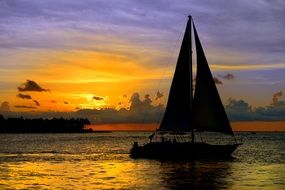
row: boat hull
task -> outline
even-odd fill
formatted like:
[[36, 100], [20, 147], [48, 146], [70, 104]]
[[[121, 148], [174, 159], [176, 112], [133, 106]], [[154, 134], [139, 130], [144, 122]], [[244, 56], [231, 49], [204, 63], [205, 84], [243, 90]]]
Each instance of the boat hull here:
[[233, 151], [241, 144], [218, 145], [212, 145], [205, 143], [193, 143], [189, 142], [181, 143], [168, 143], [156, 142], [153, 142], [140, 146], [135, 142], [130, 152], [130, 157], [135, 158], [144, 158], [151, 159], [168, 160], [179, 159], [184, 160], [195, 159], [204, 158], [202, 159], [223, 158], [230, 158]]

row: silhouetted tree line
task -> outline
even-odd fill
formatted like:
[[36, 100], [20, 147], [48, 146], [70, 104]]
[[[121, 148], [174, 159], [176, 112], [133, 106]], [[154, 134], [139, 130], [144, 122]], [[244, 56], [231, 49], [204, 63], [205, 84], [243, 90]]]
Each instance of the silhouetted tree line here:
[[79, 118], [73, 119], [75, 118], [69, 119], [60, 118], [46, 119], [41, 118], [33, 119], [26, 119], [22, 117], [18, 118], [9, 118], [5, 119], [3, 115], [0, 115], [0, 133], [73, 133], [92, 132], [92, 129], [87, 129], [86, 126], [90, 124], [89, 120], [87, 119]]

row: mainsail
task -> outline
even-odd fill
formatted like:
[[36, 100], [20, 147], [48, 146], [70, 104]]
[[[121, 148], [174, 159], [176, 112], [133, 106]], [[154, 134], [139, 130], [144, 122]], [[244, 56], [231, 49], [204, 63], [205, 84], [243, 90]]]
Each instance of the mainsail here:
[[159, 130], [162, 131], [191, 131], [192, 126], [191, 125], [191, 121], [192, 99], [193, 99], [192, 94], [192, 65], [191, 28], [191, 19], [189, 19], [186, 28], [179, 55], [169, 95], [165, 113]]
[[233, 135], [231, 127], [216, 87], [200, 42], [194, 23], [193, 24], [197, 58], [197, 72], [194, 99], [192, 93], [192, 50], [191, 23], [192, 19], [189, 17], [180, 51], [173, 79], [171, 86], [168, 100], [165, 113], [162, 122], [158, 131], [170, 131], [189, 132], [194, 129], [198, 129], [207, 131], [220, 132]]

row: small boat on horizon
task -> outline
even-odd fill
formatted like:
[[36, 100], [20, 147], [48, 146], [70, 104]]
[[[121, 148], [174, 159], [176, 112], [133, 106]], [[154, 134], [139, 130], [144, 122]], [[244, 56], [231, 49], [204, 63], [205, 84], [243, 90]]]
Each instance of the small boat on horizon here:
[[[186, 28], [181, 47], [169, 94], [168, 100], [165, 113], [159, 128], [150, 137], [150, 142], [141, 146], [135, 141], [130, 151], [130, 157], [135, 158], [164, 159], [189, 159], [204, 158], [208, 159], [217, 158], [229, 158], [233, 152], [241, 143], [237, 142], [216, 87], [215, 82], [209, 67], [193, 21], [191, 16], [187, 16], [189, 17]], [[198, 142], [196, 136], [197, 132], [216, 132], [226, 134], [233, 137], [234, 142], [225, 144], [209, 144], [205, 142]], [[197, 65], [196, 79], [194, 80], [192, 75], [192, 28], [194, 31], [194, 35], [196, 51]]]

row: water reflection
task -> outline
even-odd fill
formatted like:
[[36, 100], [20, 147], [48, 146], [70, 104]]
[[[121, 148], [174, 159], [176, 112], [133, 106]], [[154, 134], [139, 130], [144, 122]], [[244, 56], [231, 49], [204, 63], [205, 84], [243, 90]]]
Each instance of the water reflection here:
[[176, 188], [199, 189], [218, 189], [225, 188], [230, 186], [229, 181], [227, 178], [231, 173], [231, 162], [225, 161], [216, 162], [198, 161], [194, 161], [192, 162], [183, 162], [185, 163], [177, 162], [162, 162], [161, 164], [160, 171], [163, 183], [162, 185], [167, 188], [171, 189]]
[[140, 142], [147, 138], [148, 134], [142, 133], [133, 133], [128, 136], [126, 133], [97, 134], [50, 134], [46, 135], [38, 134], [7, 134], [0, 136], [0, 189], [153, 189], [158, 190], [163, 189], [256, 189], [260, 188], [277, 189], [285, 189], [285, 161], [284, 134], [242, 134], [245, 143], [235, 151], [233, 155], [236, 159], [223, 161], [165, 162], [143, 159], [130, 159], [128, 152], [133, 142], [139, 138]]

